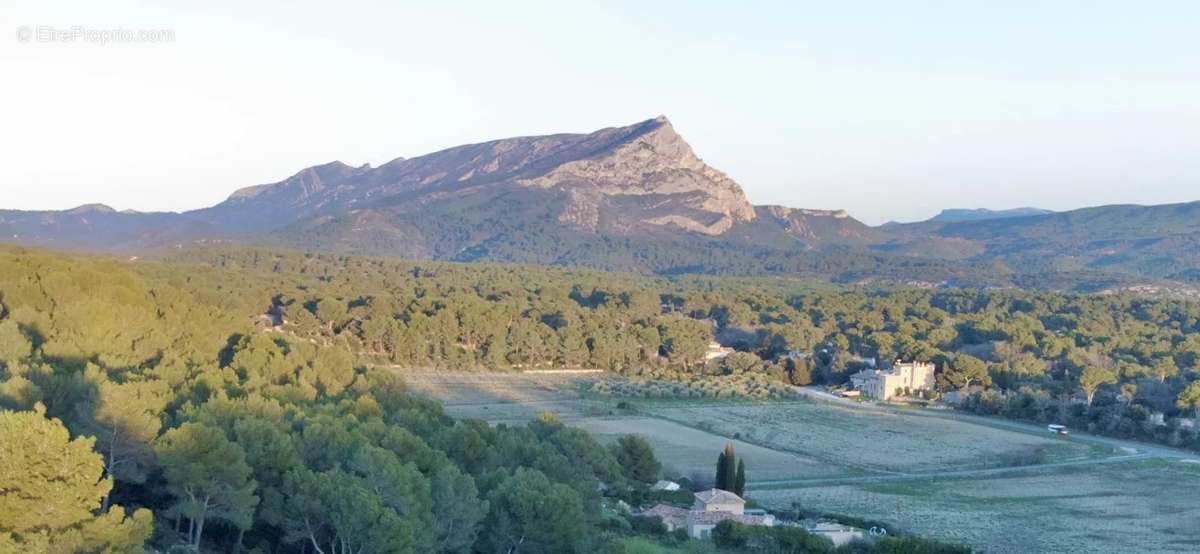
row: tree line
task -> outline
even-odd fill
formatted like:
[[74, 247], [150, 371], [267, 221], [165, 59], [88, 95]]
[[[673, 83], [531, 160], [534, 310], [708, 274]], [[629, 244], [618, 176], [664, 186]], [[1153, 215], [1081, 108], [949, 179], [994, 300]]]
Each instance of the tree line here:
[[0, 551], [73, 552], [211, 551], [230, 552], [610, 552], [621, 538], [602, 526], [602, 490], [618, 495], [641, 489], [657, 478], [659, 465], [645, 440], [627, 436], [610, 447], [548, 415], [521, 426], [490, 426], [481, 421], [449, 419], [437, 403], [408, 394], [397, 371], [358, 364], [351, 349], [339, 340], [319, 345], [299, 336], [255, 331], [244, 313], [229, 315], [219, 292], [195, 286], [186, 272], [145, 275], [113, 261], [7, 250], [0, 257], [0, 445]]
[[[384, 528], [396, 551], [585, 551], [602, 547], [599, 483], [615, 491], [650, 479], [652, 463], [549, 419], [517, 428], [448, 419], [436, 404], [406, 394], [395, 367], [506, 371], [535, 367], [593, 367], [636, 376], [759, 375], [785, 384], [841, 383], [867, 359], [931, 361], [939, 365], [939, 389], [969, 393], [968, 409], [1010, 417], [1071, 420], [1101, 432], [1200, 447], [1197, 432], [1181, 423], [1197, 409], [1200, 348], [1200, 305], [1123, 295], [1073, 295], [1047, 292], [844, 288], [802, 281], [681, 276], [671, 278], [493, 264], [414, 263], [370, 258], [239, 249], [190, 249], [163, 260], [125, 261], [0, 248], [0, 404], [11, 437], [24, 428], [45, 429], [30, 447], [78, 462], [100, 485], [72, 498], [97, 496], [102, 502], [52, 526], [5, 527], [6, 539], [82, 541], [95, 545], [134, 543], [268, 551], [277, 544], [308, 551], [351, 552], [380, 539], [369, 531]], [[739, 351], [718, 363], [704, 363], [706, 346], [714, 339]], [[22, 513], [28, 505], [4, 506], [5, 513]]]
[[[216, 289], [242, 313], [278, 315], [279, 331], [323, 343], [337, 343], [380, 364], [465, 370], [509, 370], [536, 367], [593, 367], [629, 375], [681, 380], [712, 374], [758, 374], [789, 384], [841, 384], [868, 359], [886, 367], [895, 359], [936, 363], [939, 391], [974, 395], [965, 407], [980, 412], [1042, 421], [1063, 420], [1100, 432], [1195, 447], [1200, 434], [1186, 423], [1200, 408], [1200, 304], [1125, 294], [1073, 294], [1016, 290], [930, 289], [843, 287], [803, 280], [713, 278], [701, 276], [660, 277], [494, 264], [413, 263], [347, 256], [218, 249], [185, 251], [171, 264], [138, 266], [141, 273], [167, 279], [190, 263], [190, 288], [202, 294]], [[739, 351], [718, 363], [703, 363], [707, 345], [715, 340]]]

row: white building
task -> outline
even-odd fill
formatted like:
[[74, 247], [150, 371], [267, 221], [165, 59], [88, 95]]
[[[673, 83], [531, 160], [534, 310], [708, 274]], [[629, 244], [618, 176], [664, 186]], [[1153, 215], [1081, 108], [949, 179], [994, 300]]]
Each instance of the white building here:
[[931, 363], [918, 362], [906, 363], [896, 362], [890, 370], [882, 370], [874, 369], [857, 372], [850, 377], [853, 387], [868, 396], [881, 400], [888, 400], [907, 390], [911, 392], [932, 390], [936, 384], [934, 376], [936, 367]]
[[664, 480], [658, 480], [654, 485], [650, 487], [650, 490], [655, 491], [676, 491], [680, 490], [680, 485], [674, 481]]
[[866, 536], [863, 530], [857, 528], [829, 522], [820, 522], [806, 528], [808, 532], [828, 538], [832, 541], [835, 547], [840, 547], [849, 543], [857, 539], [862, 539]]

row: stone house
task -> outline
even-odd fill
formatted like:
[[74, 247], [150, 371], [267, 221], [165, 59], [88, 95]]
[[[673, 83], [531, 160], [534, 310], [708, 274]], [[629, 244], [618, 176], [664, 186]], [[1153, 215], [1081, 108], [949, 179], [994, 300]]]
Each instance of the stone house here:
[[854, 374], [850, 378], [853, 387], [869, 397], [887, 401], [906, 390], [913, 392], [932, 390], [936, 384], [934, 376], [936, 367], [931, 363], [913, 362], [896, 362], [890, 370], [871, 369], [860, 371]]
[[731, 520], [747, 525], [775, 526], [775, 516], [768, 514], [745, 514], [745, 500], [731, 492], [718, 489], [711, 489], [694, 494], [694, 506], [689, 510], [662, 504], [657, 505], [641, 513], [642, 516], [660, 517], [669, 532], [684, 527], [691, 538], [709, 538], [714, 527], [722, 521]]

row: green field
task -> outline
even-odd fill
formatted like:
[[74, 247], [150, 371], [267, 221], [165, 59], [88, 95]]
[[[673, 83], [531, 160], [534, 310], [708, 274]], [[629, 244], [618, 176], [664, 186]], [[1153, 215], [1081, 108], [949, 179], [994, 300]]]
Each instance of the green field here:
[[443, 401], [450, 415], [481, 418], [496, 423], [518, 424], [545, 410], [557, 413], [566, 421], [610, 441], [626, 433], [640, 433], [652, 443], [667, 472], [675, 475], [704, 478], [710, 474], [720, 447], [731, 440], [748, 467], [748, 496], [772, 508], [787, 509], [797, 502], [807, 510], [849, 515], [884, 522], [918, 534], [965, 543], [996, 553], [1067, 552], [1200, 552], [1200, 462], [1155, 456], [1162, 448], [1133, 453], [1105, 443], [1053, 437], [1034, 427], [1025, 430], [906, 411], [881, 412], [809, 401], [761, 402], [620, 399], [579, 393], [588, 379], [507, 374], [439, 374], [414, 374], [410, 387]]
[[1197, 552], [1200, 544], [1200, 465], [1174, 461], [1151, 460], [1088, 466], [1086, 470], [1075, 468], [1032, 469], [1003, 476], [928, 479], [900, 482], [854, 484], [753, 491], [749, 494], [770, 507], [785, 508], [798, 501], [806, 506], [894, 523], [905, 529], [945, 539], [974, 544], [994, 553], [1067, 552]]

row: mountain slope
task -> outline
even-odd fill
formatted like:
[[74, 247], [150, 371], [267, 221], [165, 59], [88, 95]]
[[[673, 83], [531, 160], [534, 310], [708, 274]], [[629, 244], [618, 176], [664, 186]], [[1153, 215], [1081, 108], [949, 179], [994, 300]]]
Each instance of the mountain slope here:
[[739, 186], [729, 177], [703, 163], [663, 117], [624, 127], [603, 129], [593, 133], [514, 138], [457, 147], [416, 158], [395, 160], [375, 169], [366, 166], [355, 168], [336, 162], [308, 169], [282, 182], [239, 190], [221, 204], [186, 214], [223, 228], [255, 231], [271, 229], [323, 216], [338, 216], [358, 210], [369, 210], [398, 217], [427, 209], [433, 205], [524, 189], [546, 191], [544, 198], [557, 204], [556, 219], [566, 225], [593, 232], [626, 233], [671, 226], [708, 235], [717, 235], [739, 222], [751, 221], [756, 215]]

